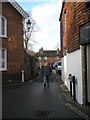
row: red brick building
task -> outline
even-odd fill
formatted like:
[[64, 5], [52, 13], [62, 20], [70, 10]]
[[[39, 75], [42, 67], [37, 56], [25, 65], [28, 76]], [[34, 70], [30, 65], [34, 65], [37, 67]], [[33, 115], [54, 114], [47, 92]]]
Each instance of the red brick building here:
[[2, 41], [2, 46], [0, 46], [0, 71], [2, 71], [2, 78], [4, 83], [7, 80], [16, 80], [21, 79], [21, 74], [23, 69], [24, 71], [24, 53], [23, 36], [23, 29], [24, 21], [27, 17], [28, 19], [28, 14], [21, 8], [17, 2], [2, 2], [0, 6], [2, 7], [2, 13], [0, 15], [0, 41]]
[[62, 72], [62, 79], [70, 91], [70, 82], [67, 77], [70, 73], [71, 74], [75, 76], [75, 85], [76, 91], [75, 89], [76, 95], [76, 100], [81, 104], [86, 104], [90, 102], [90, 85], [89, 87], [90, 81], [90, 74], [89, 76], [90, 70], [90, 53], [89, 55], [90, 49], [90, 2], [66, 2], [67, 1], [63, 2], [61, 11], [59, 21], [60, 19], [60, 24], [61, 32], [60, 30], [61, 38], [61, 50], [63, 55], [62, 60], [63, 65]]
[[38, 58], [40, 68], [42, 68], [43, 65], [44, 67], [46, 63], [50, 63], [51, 65], [55, 62], [59, 60], [61, 60], [61, 54], [59, 49], [55, 50], [43, 50], [43, 48], [41, 48], [37, 54], [36, 52], [36, 55]]

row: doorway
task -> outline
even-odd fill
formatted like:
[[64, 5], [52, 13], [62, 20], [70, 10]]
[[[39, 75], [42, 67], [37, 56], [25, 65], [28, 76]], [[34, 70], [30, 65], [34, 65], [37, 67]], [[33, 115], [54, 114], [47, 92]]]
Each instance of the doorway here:
[[90, 45], [87, 45], [87, 99], [90, 104]]

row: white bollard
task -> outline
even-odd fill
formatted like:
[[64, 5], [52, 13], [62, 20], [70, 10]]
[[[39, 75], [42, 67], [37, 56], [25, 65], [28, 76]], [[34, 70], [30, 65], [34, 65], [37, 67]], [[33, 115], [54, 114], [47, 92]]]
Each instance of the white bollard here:
[[24, 71], [22, 69], [22, 82], [24, 82]]

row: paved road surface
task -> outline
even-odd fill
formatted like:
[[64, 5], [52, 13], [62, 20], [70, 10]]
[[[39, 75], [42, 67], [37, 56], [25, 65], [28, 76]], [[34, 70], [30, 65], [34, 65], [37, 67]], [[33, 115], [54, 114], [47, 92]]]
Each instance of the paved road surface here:
[[80, 118], [84, 117], [76, 110], [76, 111], [72, 108], [66, 98], [57, 81], [60, 80], [55, 73], [53, 73], [50, 78], [50, 87], [45, 89], [43, 87], [42, 77], [41, 80], [39, 75], [39, 79], [34, 82], [30, 82], [23, 84], [8, 86], [3, 86], [3, 104], [2, 108], [3, 112], [3, 118], [36, 118], [40, 117], [47, 118]]

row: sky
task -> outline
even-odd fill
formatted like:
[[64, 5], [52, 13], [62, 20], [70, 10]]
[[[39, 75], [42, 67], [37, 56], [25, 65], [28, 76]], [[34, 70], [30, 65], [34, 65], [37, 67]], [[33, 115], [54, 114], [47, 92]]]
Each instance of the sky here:
[[32, 50], [36, 51], [37, 53], [42, 46], [44, 50], [56, 50], [58, 47], [60, 50], [60, 24], [59, 20], [61, 8], [62, 3], [61, 0], [41, 0], [43, 1], [39, 0], [16, 0], [19, 4], [26, 12], [30, 12], [32, 16], [32, 17], [36, 22], [37, 27], [39, 28], [37, 33], [36, 31], [34, 34], [34, 41], [36, 41], [36, 43], [30, 42], [32, 43], [29, 43], [33, 45]]

